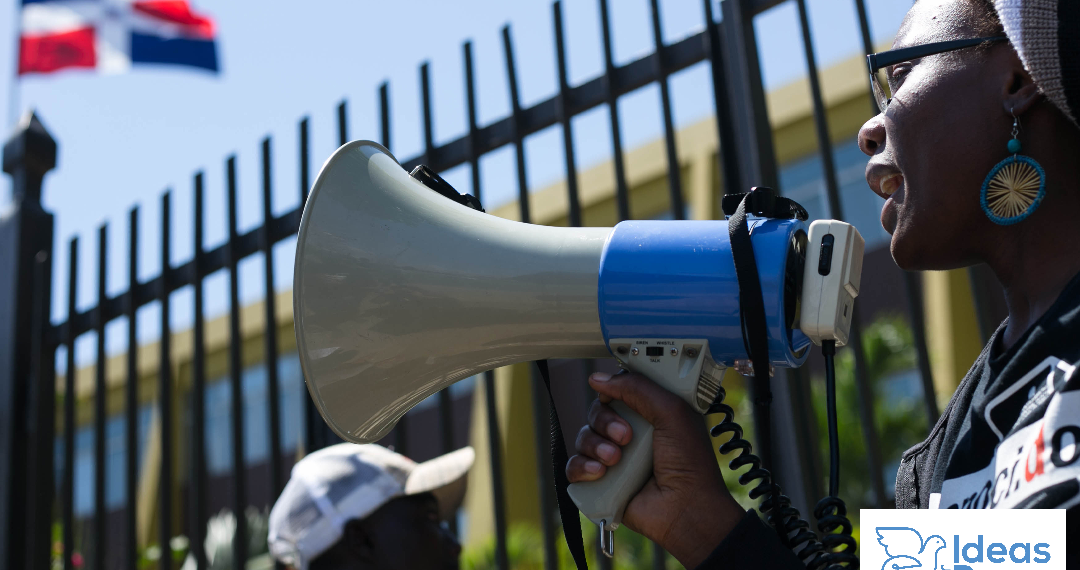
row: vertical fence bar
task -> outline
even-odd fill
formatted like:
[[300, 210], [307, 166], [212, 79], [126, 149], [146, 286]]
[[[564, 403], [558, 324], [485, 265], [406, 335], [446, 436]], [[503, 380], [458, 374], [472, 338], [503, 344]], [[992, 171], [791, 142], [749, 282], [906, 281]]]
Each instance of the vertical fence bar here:
[[136, 570], [138, 562], [137, 525], [138, 457], [138, 363], [137, 318], [138, 302], [134, 294], [138, 285], [138, 206], [131, 208], [129, 215], [129, 261], [128, 291], [126, 295], [126, 316], [128, 321], [126, 363], [127, 373], [125, 388], [125, 488], [126, 492], [125, 527], [126, 542], [125, 567], [129, 570]]
[[[826, 185], [827, 196], [830, 213], [833, 218], [843, 220], [844, 216], [831, 141], [828, 128], [828, 117], [823, 99], [806, 4], [805, 0], [797, 0], [801, 31], [810, 86], [817, 139]], [[885, 501], [885, 493], [882, 463], [874, 419], [873, 403], [874, 399], [862, 346], [861, 327], [856, 313], [852, 316], [849, 344], [853, 353], [855, 368], [855, 379], [858, 389], [858, 409], [866, 448], [869, 473], [876, 506], [881, 507]]]
[[512, 115], [511, 119], [513, 144], [514, 144], [518, 190], [519, 210], [521, 221], [525, 223], [531, 223], [528, 188], [524, 147], [524, 140], [522, 134], [522, 124], [520, 97], [516, 74], [514, 57], [509, 25], [505, 25], [502, 30], [504, 52]]
[[191, 453], [189, 501], [191, 549], [199, 570], [205, 569], [208, 565], [204, 544], [204, 531], [207, 518], [206, 495], [205, 422], [205, 403], [206, 381], [203, 277], [205, 273], [204, 236], [204, 185], [203, 172], [198, 172], [194, 178], [194, 242], [193, 255], [195, 271], [193, 287], [193, 314], [192, 389], [191, 393], [192, 411], [192, 433], [190, 447]]
[[681, 170], [676, 148], [675, 133], [670, 96], [668, 77], [669, 72], [664, 53], [665, 49], [662, 33], [661, 19], [658, 0], [650, 0], [653, 36], [655, 47], [655, 66], [660, 93], [665, 135], [665, 149], [668, 165], [668, 181], [672, 211], [674, 219], [679, 220], [685, 219], [686, 212], [681, 187]]
[[74, 504], [75, 412], [76, 401], [75, 380], [75, 346], [74, 317], [76, 313], [78, 262], [78, 237], [73, 237], [69, 242], [68, 295], [65, 343], [67, 347], [66, 359], [65, 384], [63, 407], [64, 443], [64, 469], [61, 488], [63, 556], [63, 570], [73, 570], [74, 538]]
[[[440, 436], [442, 453], [447, 453], [454, 450], [454, 431], [452, 399], [449, 387], [439, 391]], [[457, 529], [456, 520], [450, 520], [450, 526], [456, 535]]]
[[773, 146], [771, 126], [768, 121], [755, 32], [753, 24], [754, 8], [752, 0], [724, 0], [721, 4], [722, 11], [725, 70], [731, 72], [725, 84], [729, 87], [732, 123], [735, 137], [731, 146], [739, 161], [741, 178], [736, 191], [743, 192], [754, 186], [778, 187], [778, 170]]
[[309, 190], [310, 171], [309, 146], [309, 119], [306, 117], [300, 121], [298, 129], [299, 147], [299, 174], [300, 196], [301, 199], [299, 207], [301, 211], [306, 203]]
[[166, 191], [162, 198], [162, 213], [161, 270], [159, 296], [161, 315], [161, 326], [159, 376], [159, 406], [161, 455], [159, 489], [159, 545], [161, 549], [160, 568], [168, 570], [173, 566], [170, 548], [172, 513], [173, 474], [172, 469], [172, 403], [171, 335], [170, 316], [171, 267], [171, 203], [170, 192]]
[[620, 122], [618, 111], [618, 98], [615, 87], [615, 67], [613, 55], [612, 38], [610, 27], [610, 19], [607, 0], [600, 0], [599, 4], [605, 66], [605, 72], [603, 78], [604, 87], [607, 95], [607, 102], [612, 141], [613, 162], [615, 173], [615, 182], [617, 213], [619, 221], [630, 219], [629, 189], [626, 181]]
[[381, 139], [381, 144], [389, 150], [391, 146], [390, 108], [389, 89], [389, 83], [384, 81], [379, 87], [380, 115]]
[[430, 89], [429, 64], [428, 61], [421, 64], [419, 72], [421, 86], [422, 122], [424, 148], [422, 162], [433, 169], [438, 170], [438, 166], [434, 159], [433, 122]]
[[277, 329], [275, 300], [272, 225], [273, 220], [272, 205], [271, 139], [267, 137], [262, 141], [263, 213], [263, 222], [261, 246], [264, 258], [265, 299], [264, 303], [266, 327], [264, 333], [269, 422], [271, 501], [276, 500], [282, 488], [281, 475], [282, 459], [281, 448]]
[[[558, 570], [558, 556], [555, 544], [556, 523], [554, 517], [556, 503], [549, 444], [546, 438], [550, 429], [548, 418], [548, 396], [534, 366], [531, 371], [535, 445], [539, 479], [539, 499], [545, 570]], [[503, 43], [512, 115], [512, 137], [515, 150], [517, 176], [519, 195], [519, 216], [522, 223], [531, 223], [530, 217], [524, 146], [521, 134], [521, 107], [509, 24], [502, 28]]]
[[[860, 34], [860, 38], [863, 43], [864, 51], [869, 54], [874, 52], [872, 37], [869, 24], [868, 14], [864, 0], [854, 0], [854, 2], [859, 22]], [[870, 105], [871, 109], [876, 109], [876, 100], [872, 92], [868, 89], [867, 94], [870, 100]]]
[[348, 136], [347, 121], [347, 101], [342, 99], [337, 108], [338, 138], [339, 146], [346, 144], [349, 140]]
[[541, 523], [544, 554], [544, 570], [558, 570], [559, 562], [556, 546], [556, 535], [558, 526], [555, 517], [557, 510], [557, 500], [554, 493], [553, 462], [547, 437], [550, 437], [550, 422], [549, 396], [535, 366], [530, 366], [532, 390], [536, 460], [538, 468], [539, 495], [541, 512]]
[[498, 413], [495, 392], [494, 372], [489, 370], [483, 373], [485, 396], [485, 408], [488, 431], [488, 440], [492, 477], [492, 491], [494, 499], [494, 507], [496, 542], [496, 566], [501, 570], [506, 570], [510, 568], [506, 542], [506, 536], [503, 474], [501, 456], [501, 436], [498, 421]]
[[737, 140], [732, 123], [730, 102], [727, 87], [727, 76], [722, 51], [720, 29], [715, 21], [712, 4], [713, 0], [703, 0], [705, 25], [708, 39], [708, 48], [711, 75], [713, 84], [718, 140], [718, 158], [721, 175], [724, 182], [724, 194], [740, 192], [739, 185], [742, 178], [738, 157], [733, 147]]
[[98, 244], [98, 271], [97, 282], [98, 292], [97, 305], [94, 310], [94, 326], [96, 334], [95, 387], [94, 396], [94, 535], [95, 539], [92, 550], [92, 560], [93, 568], [105, 568], [106, 522], [106, 508], [105, 501], [106, 487], [105, 450], [106, 440], [105, 435], [107, 390], [105, 373], [105, 326], [104, 307], [106, 299], [107, 231], [107, 223], [99, 227]]
[[[247, 505], [246, 470], [244, 448], [244, 398], [242, 376], [242, 339], [240, 325], [240, 308], [238, 278], [239, 255], [236, 251], [238, 236], [237, 190], [236, 179], [236, 156], [230, 156], [227, 161], [228, 240], [226, 247], [230, 280], [229, 305], [229, 361], [230, 367], [233, 456], [234, 486], [233, 491], [233, 510], [236, 521], [236, 529], [233, 544], [233, 561], [236, 566], [242, 568], [247, 562], [247, 528], [245, 510]], [[343, 107], [339, 107], [339, 119], [344, 116]]]
[[[42, 362], [34, 346], [51, 351], [51, 342], [34, 335], [50, 331], [51, 262], [42, 267], [41, 280], [36, 282], [38, 269], [53, 253], [54, 217], [41, 204], [43, 177], [55, 167], [58, 145], [33, 112], [26, 114], [3, 144], [1, 170], [11, 176], [11, 199], [0, 216], [0, 312], [0, 567], [21, 568], [48, 568], [52, 544], [55, 443], [55, 378], [35, 382], [35, 373], [48, 374], [56, 364], [52, 361]], [[44, 316], [38, 321], [36, 312]]]
[[54, 519], [55, 475], [55, 408], [56, 404], [55, 347], [47, 338], [46, 333], [51, 326], [49, 313], [51, 290], [51, 243], [48, 249], [40, 249], [34, 256], [31, 294], [30, 359], [28, 375], [31, 382], [27, 404], [28, 434], [30, 443], [27, 455], [26, 501], [32, 506], [27, 513], [27, 566], [35, 570], [51, 569], [50, 560], [53, 540], [52, 529]]
[[582, 226], [582, 216], [579, 198], [577, 174], [574, 153], [572, 125], [572, 112], [569, 106], [569, 88], [561, 5], [561, 0], [556, 0], [553, 4], [553, 11], [555, 42], [557, 61], [557, 72], [559, 89], [556, 99], [556, 113], [562, 129], [565, 162], [566, 166], [566, 180], [569, 204], [568, 209], [568, 225], [574, 227]]
[[[502, 466], [502, 442], [497, 413], [494, 376], [494, 371], [489, 370], [483, 373], [491, 471], [496, 540], [496, 564], [502, 570], [508, 570], [510, 566], [506, 538], [506, 515], [504, 474]], [[473, 194], [478, 200], [482, 200], [479, 156], [476, 149], [477, 119], [475, 89], [471, 43], [466, 41], [463, 47], [468, 123], [468, 159], [471, 169]], [[446, 416], [449, 412], [449, 389], [444, 389], [440, 394], [440, 402], [443, 418], [443, 430], [447, 429]]]
[[927, 418], [928, 428], [932, 427], [938, 420], [940, 415], [929, 357], [926, 335], [926, 328], [922, 290], [922, 284], [921, 273], [904, 271], [905, 288], [907, 295], [912, 329], [923, 396], [923, 405]]
[[[922, 287], [920, 273], [904, 271], [904, 285], [908, 303], [914, 344], [916, 349], [917, 362], [923, 394], [923, 402], [928, 421], [928, 427], [933, 426], [939, 417], [939, 412], [929, 359], [925, 329], [924, 307], [922, 301]], [[864, 50], [868, 54], [874, 51], [867, 10], [864, 0], [855, 0], [856, 8]], [[876, 101], [868, 86], [867, 92], [872, 112], [876, 109]]]
[[[731, 106], [732, 127], [736, 134], [733, 143], [723, 147], [738, 157], [741, 178], [737, 192], [756, 186], [779, 187], [779, 176], [766, 104], [754, 20], [756, 6], [753, 0], [725, 0], [721, 3], [724, 70], [729, 74], [725, 83]], [[771, 440], [755, 435], [755, 449], [797, 509], [809, 513], [821, 491], [819, 471], [816, 467], [816, 440], [807, 436], [814, 429], [812, 408], [805, 392], [806, 384], [799, 369], [785, 372], [772, 383], [774, 397], [771, 414], [753, 414], [754, 433], [763, 435], [771, 432]], [[756, 397], [756, 387], [749, 383], [751, 399]]]
[[823, 99], [813, 43], [805, 0], [795, 0], [797, 5], [811, 95], [816, 137], [825, 182], [827, 201], [830, 213], [835, 219], [843, 219], [843, 210], [839, 190], [832, 144], [828, 129], [828, 117]]

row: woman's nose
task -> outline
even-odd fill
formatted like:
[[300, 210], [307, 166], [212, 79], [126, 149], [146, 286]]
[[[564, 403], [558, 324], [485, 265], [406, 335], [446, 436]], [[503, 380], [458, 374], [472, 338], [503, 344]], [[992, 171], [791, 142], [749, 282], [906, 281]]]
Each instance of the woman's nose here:
[[862, 127], [859, 132], [858, 140], [860, 149], [867, 155], [872, 157], [885, 145], [886, 139], [886, 134], [883, 114], [878, 114], [866, 122]]

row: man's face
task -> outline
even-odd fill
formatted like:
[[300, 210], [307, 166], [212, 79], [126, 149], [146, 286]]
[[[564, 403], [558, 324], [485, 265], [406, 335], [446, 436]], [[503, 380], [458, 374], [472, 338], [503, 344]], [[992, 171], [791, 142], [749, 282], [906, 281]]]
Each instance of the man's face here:
[[370, 555], [370, 567], [385, 570], [405, 569], [410, 570], [457, 570], [461, 549], [454, 536], [440, 524], [438, 503], [432, 494], [425, 494], [398, 498], [389, 502], [363, 520], [357, 521], [367, 539], [368, 551]]

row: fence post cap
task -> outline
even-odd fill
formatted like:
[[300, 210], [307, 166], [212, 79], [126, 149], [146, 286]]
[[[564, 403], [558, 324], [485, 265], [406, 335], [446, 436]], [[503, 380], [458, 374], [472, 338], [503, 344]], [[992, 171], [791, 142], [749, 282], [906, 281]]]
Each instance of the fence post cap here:
[[20, 120], [14, 132], [5, 143], [3, 149], [2, 165], [4, 173], [13, 174], [22, 169], [28, 174], [41, 176], [56, 167], [57, 149], [57, 143], [41, 122], [34, 111], [29, 111]]

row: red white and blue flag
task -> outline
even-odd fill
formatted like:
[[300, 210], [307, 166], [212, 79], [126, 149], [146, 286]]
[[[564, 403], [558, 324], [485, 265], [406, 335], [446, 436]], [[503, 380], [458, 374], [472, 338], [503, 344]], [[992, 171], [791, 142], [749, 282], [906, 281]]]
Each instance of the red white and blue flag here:
[[134, 64], [160, 64], [189, 66], [218, 72], [214, 22], [208, 17], [193, 11], [186, 0], [22, 0], [20, 49], [18, 67], [18, 74], [45, 73], [71, 68], [89, 68], [108, 73], [123, 73]]

